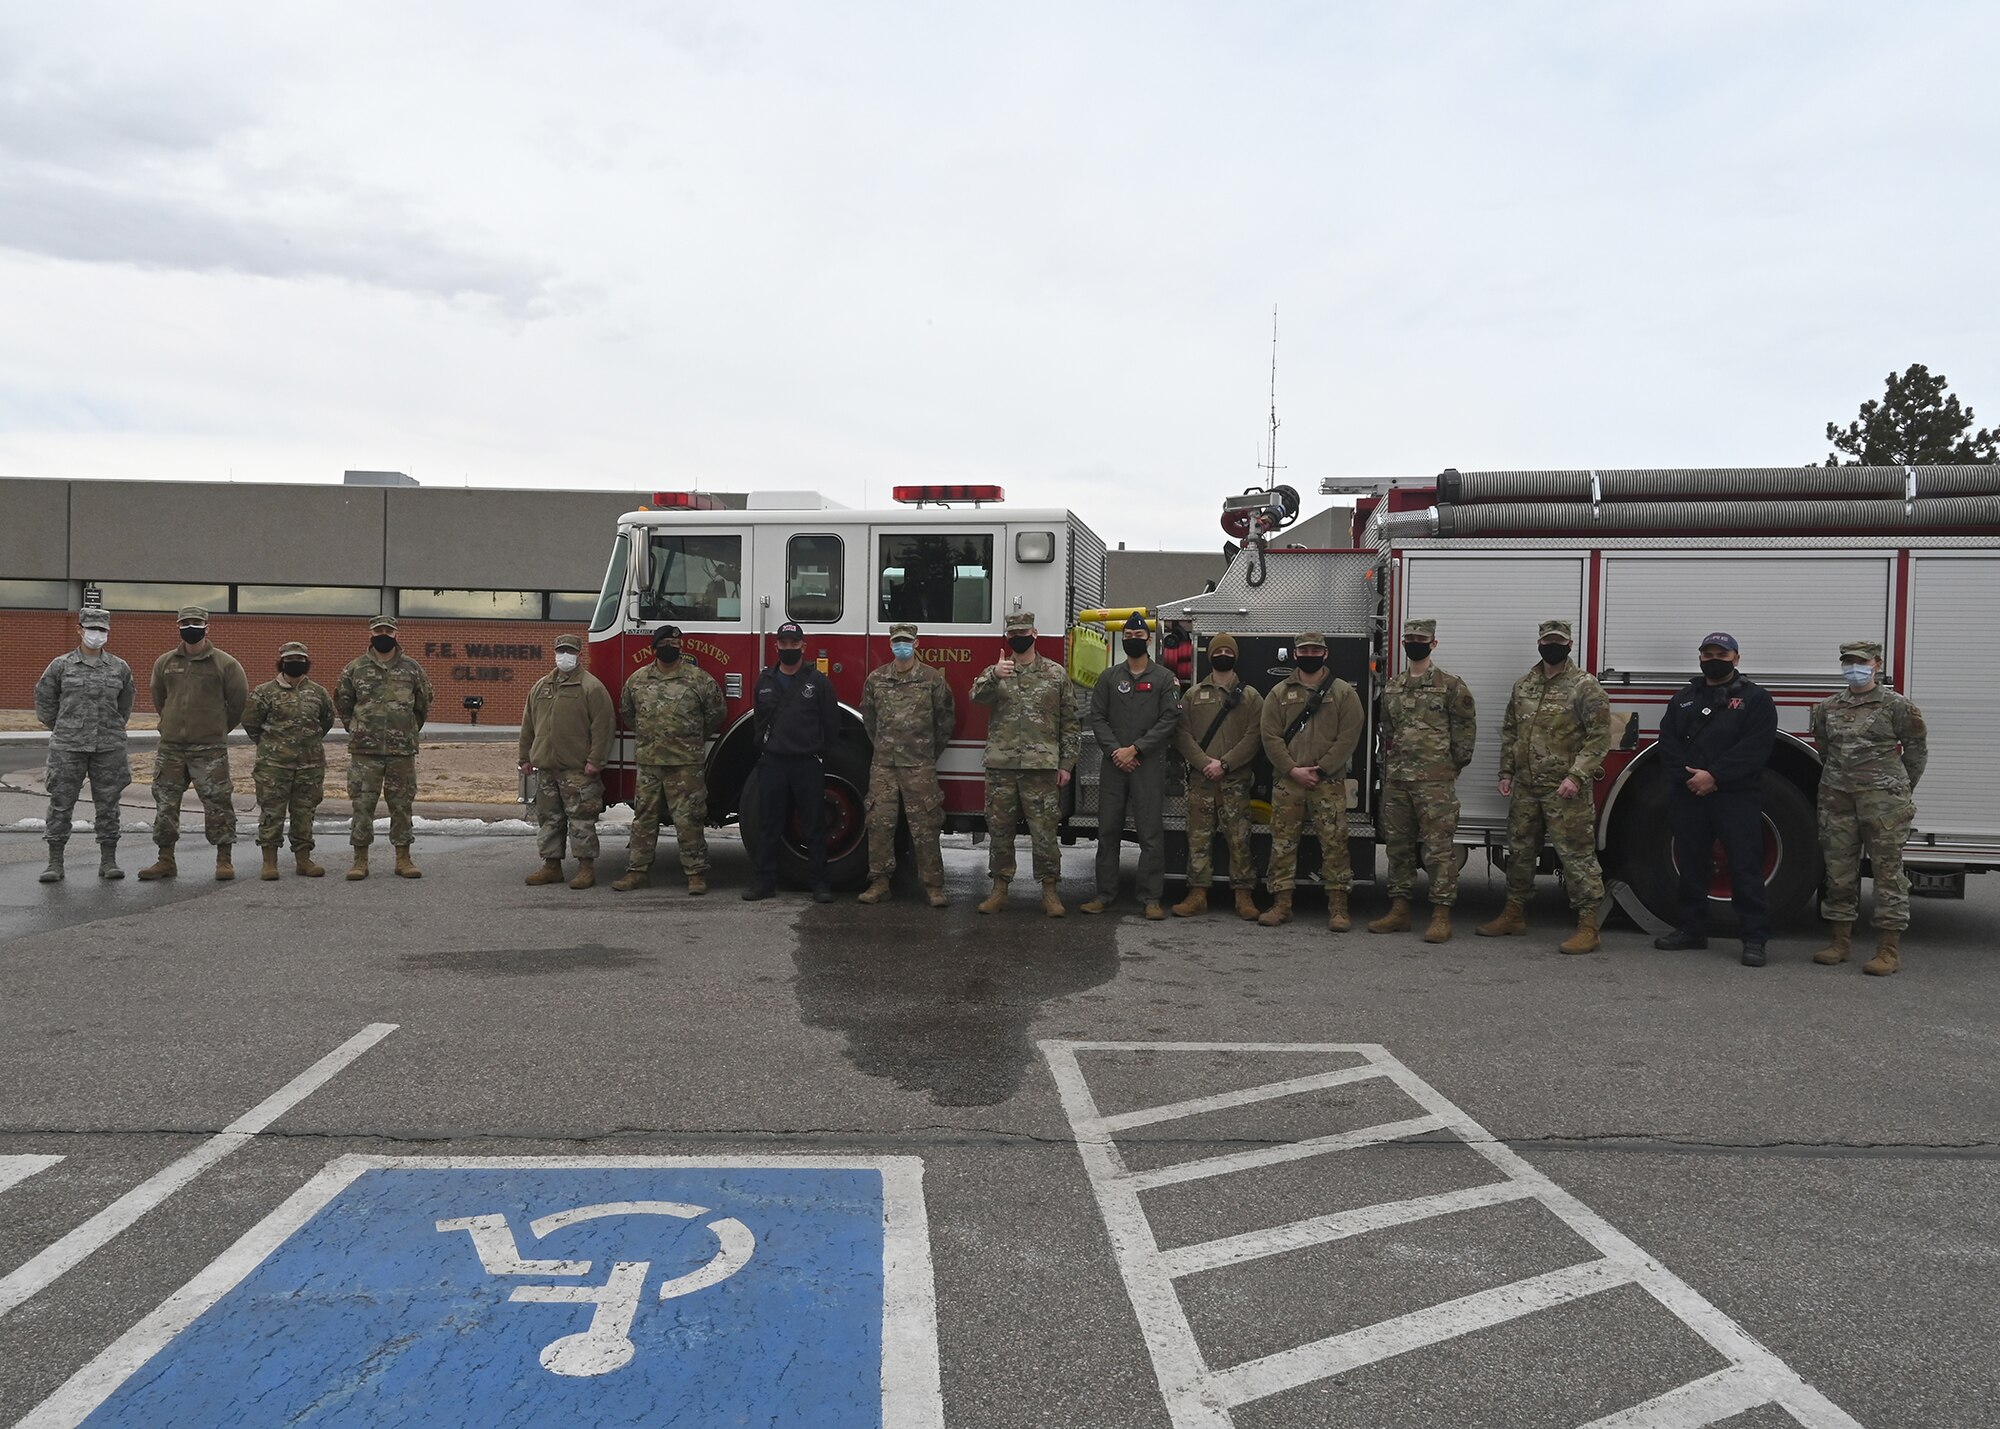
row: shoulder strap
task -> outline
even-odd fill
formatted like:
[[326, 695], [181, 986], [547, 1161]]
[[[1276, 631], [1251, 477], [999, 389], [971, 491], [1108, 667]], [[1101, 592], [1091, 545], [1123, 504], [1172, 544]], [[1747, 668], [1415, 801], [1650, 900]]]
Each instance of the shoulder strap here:
[[1222, 707], [1197, 743], [1204, 752], [1231, 712], [1241, 704], [1243, 697], [1243, 686], [1240, 680], [1225, 693]]
[[1334, 688], [1334, 681], [1330, 677], [1327, 682], [1309, 696], [1304, 707], [1284, 733], [1282, 742], [1288, 745], [1311, 720], [1329, 692]]

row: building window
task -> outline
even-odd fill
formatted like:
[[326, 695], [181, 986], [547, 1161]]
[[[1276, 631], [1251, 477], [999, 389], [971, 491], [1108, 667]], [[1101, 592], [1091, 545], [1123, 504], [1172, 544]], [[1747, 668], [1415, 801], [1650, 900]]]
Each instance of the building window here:
[[0, 607], [16, 609], [66, 609], [70, 602], [70, 583], [64, 580], [14, 580], [0, 580]]
[[404, 618], [412, 617], [521, 620], [538, 621], [542, 619], [543, 599], [539, 591], [455, 590], [402, 589], [398, 593], [398, 615]]
[[800, 535], [790, 538], [787, 547], [786, 585], [786, 615], [792, 621], [826, 623], [837, 622], [842, 616], [844, 604], [842, 586], [844, 578], [843, 542], [834, 535]]
[[992, 618], [994, 537], [989, 534], [925, 534], [884, 534], [880, 539], [879, 619], [884, 622], [908, 620], [927, 624], [989, 624]]
[[362, 616], [374, 615], [381, 610], [381, 590], [371, 587], [323, 587], [256, 585], [238, 585], [236, 589], [236, 612], [243, 614]]
[[734, 535], [700, 535], [649, 532], [646, 581], [641, 593], [640, 619], [648, 621], [739, 622], [742, 618], [742, 537]]
[[176, 611], [185, 606], [200, 606], [215, 615], [226, 614], [230, 608], [230, 591], [228, 585], [177, 584], [137, 582], [101, 582], [100, 587], [105, 608], [110, 611]]
[[590, 622], [599, 600], [597, 592], [548, 592], [547, 597], [547, 618], [553, 621], [572, 622]]

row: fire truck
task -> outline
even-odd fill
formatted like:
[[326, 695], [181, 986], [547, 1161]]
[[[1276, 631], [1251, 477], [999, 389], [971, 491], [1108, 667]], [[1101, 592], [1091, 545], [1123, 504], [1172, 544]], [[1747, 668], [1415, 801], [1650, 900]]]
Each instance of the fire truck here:
[[[948, 829], [983, 829], [983, 759], [987, 710], [968, 699], [972, 679], [1003, 652], [1006, 616], [1024, 610], [1037, 616], [1041, 653], [1063, 662], [1066, 634], [1077, 612], [1102, 604], [1105, 542], [1067, 510], [1006, 508], [997, 485], [896, 486], [893, 509], [848, 510], [812, 492], [761, 492], [734, 508], [716, 496], [693, 492], [656, 492], [653, 506], [622, 515], [590, 632], [590, 667], [617, 698], [627, 675], [652, 659], [652, 633], [667, 623], [683, 630], [683, 652], [721, 683], [728, 716], [706, 759], [710, 820], [717, 825], [738, 820], [754, 838], [756, 746], [751, 704], [758, 670], [775, 662], [775, 630], [793, 620], [806, 631], [806, 657], [830, 678], [841, 703], [842, 728], [825, 766], [830, 878], [848, 886], [866, 876], [864, 801], [871, 750], [858, 713], [864, 677], [890, 659], [888, 629], [898, 621], [914, 621], [923, 633], [918, 656], [944, 672], [958, 704], [957, 729], [940, 767]], [[622, 729], [605, 778], [608, 800], [629, 803], [636, 787], [632, 732]], [[783, 871], [792, 882], [805, 882], [806, 852], [794, 828], [781, 840]]]
[[[1742, 643], [1741, 669], [1774, 694], [1781, 731], [1764, 775], [1765, 873], [1775, 914], [1795, 914], [1813, 900], [1823, 875], [1814, 814], [1820, 762], [1806, 729], [1810, 706], [1839, 690], [1837, 644], [1849, 638], [1883, 642], [1886, 680], [1923, 707], [1931, 749], [1905, 859], [1916, 893], [1963, 897], [1965, 875], [2000, 866], [2000, 766], [1984, 744], [2000, 683], [2000, 466], [1967, 467], [1445, 472], [1434, 478], [1323, 483], [1322, 494], [1357, 498], [1349, 549], [1287, 549], [1277, 539], [1297, 506], [1268, 491], [1230, 499], [1223, 525], [1245, 539], [1213, 591], [1162, 605], [1161, 616], [1193, 622], [1197, 636], [1227, 630], [1249, 639], [1238, 666], [1267, 688], [1288, 671], [1288, 639], [1302, 628], [1325, 631], [1332, 667], [1361, 691], [1371, 721], [1349, 779], [1356, 877], [1371, 876], [1380, 781], [1374, 726], [1383, 684], [1401, 666], [1400, 623], [1408, 617], [1438, 620], [1440, 665], [1469, 681], [1480, 710], [1477, 755], [1459, 781], [1461, 859], [1476, 849], [1505, 865], [1508, 802], [1497, 790], [1499, 732], [1512, 683], [1536, 663], [1534, 628], [1545, 617], [1572, 621], [1577, 660], [1605, 686], [1612, 703], [1612, 751], [1596, 784], [1597, 840], [1613, 897], [1640, 925], [1657, 931], [1674, 917], [1678, 889], [1667, 818], [1668, 782], [1654, 755], [1660, 713], [1693, 673], [1696, 643], [1709, 631], [1728, 630]], [[1719, 858], [1710, 897], [1725, 908], [1730, 887]]]

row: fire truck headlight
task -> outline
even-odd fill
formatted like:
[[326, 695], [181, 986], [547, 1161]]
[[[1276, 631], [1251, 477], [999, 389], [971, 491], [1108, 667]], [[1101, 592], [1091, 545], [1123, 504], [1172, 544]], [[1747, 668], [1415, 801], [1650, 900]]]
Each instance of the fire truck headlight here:
[[1016, 560], [1022, 563], [1049, 563], [1055, 559], [1055, 533], [1048, 531], [1023, 531], [1016, 534]]

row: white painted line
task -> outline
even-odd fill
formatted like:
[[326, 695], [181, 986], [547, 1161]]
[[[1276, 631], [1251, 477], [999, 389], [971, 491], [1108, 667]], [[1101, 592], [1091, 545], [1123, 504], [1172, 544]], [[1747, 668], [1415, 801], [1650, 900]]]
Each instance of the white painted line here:
[[1598, 1259], [1503, 1285], [1219, 1371], [1212, 1376], [1212, 1385], [1231, 1406], [1245, 1403], [1499, 1324], [1631, 1282], [1635, 1277], [1634, 1268]]
[[1323, 1244], [1380, 1229], [1532, 1197], [1533, 1189], [1516, 1181], [1500, 1181], [1465, 1189], [1362, 1207], [1161, 1252], [1167, 1275], [1176, 1278]]
[[[1045, 1041], [1041, 1045], [1064, 1105], [1175, 1429], [1232, 1429], [1231, 1407], [1627, 1282], [1640, 1287], [1731, 1362], [1725, 1369], [1596, 1422], [1589, 1429], [1693, 1429], [1766, 1404], [1781, 1407], [1807, 1429], [1858, 1429], [1862, 1427], [1696, 1291], [1527, 1162], [1376, 1044], [1141, 1043]], [[1417, 1220], [1525, 1199], [1537, 1201], [1593, 1247], [1603, 1259], [1505, 1285], [1221, 1371], [1209, 1369], [1173, 1285], [1176, 1277]], [[1362, 1057], [1428, 1114], [1423, 1118], [1147, 1172], [1129, 1173], [1111, 1136], [1118, 1118], [1101, 1117], [1077, 1058], [1082, 1053], [1346, 1053]], [[1162, 1252], [1140, 1200], [1141, 1190], [1404, 1135], [1442, 1128], [1493, 1166], [1505, 1179], [1495, 1184], [1360, 1208]], [[1245, 1106], [1258, 1099], [1245, 1089], [1220, 1095]], [[1210, 1110], [1216, 1098], [1196, 1098], [1179, 1106]], [[1270, 1087], [1290, 1088], [1298, 1077]]]
[[1445, 1117], [1428, 1115], [1295, 1142], [1270, 1144], [1223, 1155], [1127, 1173], [1126, 1179], [1136, 1190], [1148, 1190], [1189, 1181], [1308, 1158], [1332, 1152], [1381, 1144], [1443, 1129], [1447, 1124]]
[[62, 1155], [42, 1154], [17, 1154], [0, 1156], [0, 1193], [31, 1176], [56, 1164], [64, 1159]]
[[0, 1319], [6, 1316], [217, 1163], [235, 1152], [396, 1029], [396, 1024], [378, 1023], [368, 1026], [214, 1136], [122, 1196], [0, 1280]]
[[1383, 1069], [1372, 1065], [1364, 1065], [1184, 1101], [1116, 1114], [1102, 1119], [1103, 1129], [1116, 1133], [1163, 1121], [1183, 1118], [1383, 1077]]
[[370, 1169], [668, 1169], [685, 1167], [731, 1169], [869, 1169], [881, 1172], [884, 1198], [883, 1429], [943, 1429], [933, 1274], [919, 1158], [898, 1156], [861, 1157], [807, 1154], [780, 1156], [403, 1157], [353, 1154], [335, 1159], [185, 1285], [93, 1359], [16, 1425], [14, 1429], [75, 1429], [127, 1379], [239, 1283], [359, 1176]]

